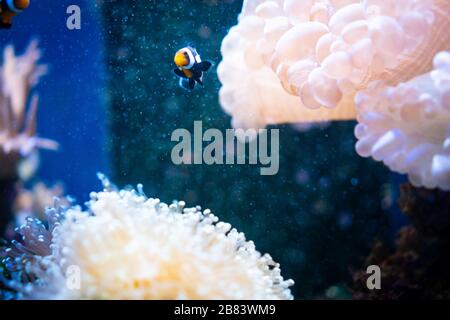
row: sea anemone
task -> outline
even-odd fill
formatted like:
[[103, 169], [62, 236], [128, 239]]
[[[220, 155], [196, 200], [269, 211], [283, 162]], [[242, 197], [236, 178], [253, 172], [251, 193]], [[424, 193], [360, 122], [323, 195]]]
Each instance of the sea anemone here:
[[64, 188], [62, 184], [56, 184], [49, 186], [41, 182], [37, 182], [30, 190], [21, 185], [19, 186], [13, 209], [16, 215], [17, 225], [21, 225], [25, 223], [25, 219], [30, 216], [43, 220], [45, 219], [45, 212], [47, 208], [52, 206], [55, 198], [59, 198], [59, 205], [69, 205], [72, 198], [64, 196]]
[[435, 56], [433, 71], [395, 87], [388, 86], [382, 82], [373, 82], [368, 89], [359, 93], [356, 98], [356, 103], [359, 123], [356, 127], [355, 134], [359, 140], [356, 146], [358, 154], [365, 157], [372, 156], [375, 160], [382, 161], [393, 171], [408, 174], [410, 182], [416, 187], [439, 188], [445, 190], [450, 190], [450, 52], [442, 52]]
[[139, 185], [137, 189], [117, 190], [103, 177], [105, 188], [104, 192], [92, 193], [87, 212], [83, 212], [80, 207], [54, 208], [47, 211], [48, 226], [32, 217], [18, 231], [22, 238], [22, 242], [14, 242], [10, 248], [4, 250], [4, 263], [10, 276], [6, 284], [18, 292], [19, 298], [30, 299], [292, 299], [289, 287], [293, 284], [292, 280], [283, 281], [279, 266], [269, 255], [260, 255], [251, 241], [246, 241], [244, 234], [232, 228], [230, 224], [222, 222], [208, 210], [201, 211], [200, 207], [186, 209], [184, 202], [176, 202], [168, 206], [157, 199], [147, 198]]
[[392, 86], [431, 70], [431, 58], [437, 53], [450, 47], [449, 18], [450, 2], [444, 0], [257, 0], [245, 1], [238, 25], [232, 28], [222, 43], [223, 60], [218, 69], [219, 77], [223, 85], [220, 94], [222, 108], [233, 117], [233, 126], [241, 128], [261, 128], [268, 124], [354, 119], [356, 115], [353, 98], [357, 91], [366, 88], [371, 81], [384, 80]]
[[[21, 160], [25, 159], [35, 152], [38, 148], [42, 148], [54, 150], [58, 147], [57, 143], [51, 140], [39, 138], [36, 134], [36, 116], [38, 105], [38, 98], [37, 94], [30, 98], [30, 93], [32, 89], [38, 82], [39, 78], [46, 73], [46, 66], [37, 63], [41, 55], [36, 42], [32, 42], [25, 52], [22, 56], [15, 56], [13, 46], [5, 47], [3, 64], [0, 69], [0, 177], [10, 178], [16, 176], [19, 165]], [[30, 106], [27, 112], [27, 106], [29, 102]]]
[[258, 129], [270, 124], [301, 122], [305, 123], [357, 119], [359, 123], [355, 131], [359, 141], [356, 147], [359, 154], [381, 160], [394, 171], [407, 174], [413, 185], [450, 190], [450, 158], [448, 90], [449, 84], [448, 54], [442, 52], [435, 60], [436, 71], [430, 72], [433, 68], [433, 57], [440, 51], [450, 49], [450, 1], [442, 0], [273, 0], [245, 1], [238, 25], [232, 28], [222, 43], [223, 60], [218, 69], [219, 77], [223, 85], [220, 92], [220, 102], [225, 111], [233, 116], [232, 123], [235, 128]]

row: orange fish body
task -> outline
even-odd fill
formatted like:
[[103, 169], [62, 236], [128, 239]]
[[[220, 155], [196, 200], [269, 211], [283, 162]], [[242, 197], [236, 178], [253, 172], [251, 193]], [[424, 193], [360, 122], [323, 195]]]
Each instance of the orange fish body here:
[[188, 69], [182, 69], [182, 71], [187, 78], [192, 78], [193, 76], [193, 72]]
[[29, 6], [30, 2], [29, 0], [0, 0], [0, 29], [7, 29], [11, 28], [13, 19], [14, 17], [24, 11]]

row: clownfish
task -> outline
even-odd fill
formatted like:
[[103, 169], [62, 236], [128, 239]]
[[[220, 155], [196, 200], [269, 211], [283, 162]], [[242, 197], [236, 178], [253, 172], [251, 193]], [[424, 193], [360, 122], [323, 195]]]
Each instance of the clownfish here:
[[174, 63], [178, 67], [174, 69], [174, 73], [181, 79], [179, 83], [182, 88], [190, 90], [194, 89], [196, 82], [202, 86], [203, 86], [203, 78], [204, 74], [212, 67], [212, 63], [208, 61], [202, 61], [200, 57], [195, 48], [190, 47], [186, 47], [181, 49], [176, 53], [174, 59]]
[[13, 17], [25, 10], [29, 6], [30, 2], [29, 0], [0, 0], [0, 29], [8, 29], [12, 27], [12, 21]]

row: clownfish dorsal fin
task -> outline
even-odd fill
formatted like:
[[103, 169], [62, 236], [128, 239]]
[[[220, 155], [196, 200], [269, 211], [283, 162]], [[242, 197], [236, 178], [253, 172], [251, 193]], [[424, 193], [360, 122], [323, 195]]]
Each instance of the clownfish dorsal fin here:
[[187, 54], [189, 62], [190, 63], [186, 66], [184, 67], [187, 69], [191, 69], [194, 65], [196, 61], [195, 55], [194, 52], [191, 47], [186, 47], [181, 50], [183, 51]]
[[200, 62], [198, 66], [199, 66], [199, 67], [202, 72], [206, 72], [212, 67], [212, 63], [208, 61], [202, 61], [204, 62]]

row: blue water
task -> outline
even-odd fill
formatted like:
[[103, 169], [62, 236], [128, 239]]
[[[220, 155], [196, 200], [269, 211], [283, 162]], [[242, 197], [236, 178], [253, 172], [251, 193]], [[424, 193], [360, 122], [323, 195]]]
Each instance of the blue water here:
[[14, 20], [14, 27], [10, 30], [0, 30], [0, 48], [3, 49], [6, 44], [14, 43], [17, 52], [22, 53], [32, 38], [37, 38], [43, 51], [42, 62], [48, 62], [50, 69], [48, 75], [43, 78], [36, 89], [40, 96], [40, 107], [38, 115], [38, 132], [40, 136], [57, 140], [61, 146], [59, 152], [41, 151], [41, 165], [36, 177], [50, 184], [59, 181], [64, 182], [67, 192], [81, 201], [86, 200], [90, 191], [98, 190], [100, 186], [95, 173], [100, 170], [108, 174], [105, 135], [105, 105], [102, 100], [104, 84], [103, 49], [100, 21], [94, 1], [81, 0], [75, 1], [82, 9], [82, 29], [71, 31], [66, 28], [67, 8], [74, 1], [59, 0], [57, 1], [31, 1], [31, 7]]

